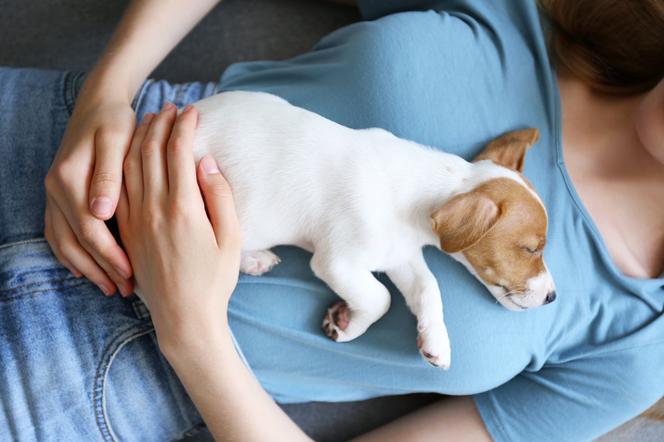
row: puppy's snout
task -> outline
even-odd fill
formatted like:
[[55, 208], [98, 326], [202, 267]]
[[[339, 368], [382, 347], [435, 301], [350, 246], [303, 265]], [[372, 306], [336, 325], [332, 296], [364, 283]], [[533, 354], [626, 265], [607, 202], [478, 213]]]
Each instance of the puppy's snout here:
[[557, 297], [556, 292], [554, 289], [553, 291], [549, 292], [546, 297], [543, 303], [544, 305], [552, 303], [556, 298]]

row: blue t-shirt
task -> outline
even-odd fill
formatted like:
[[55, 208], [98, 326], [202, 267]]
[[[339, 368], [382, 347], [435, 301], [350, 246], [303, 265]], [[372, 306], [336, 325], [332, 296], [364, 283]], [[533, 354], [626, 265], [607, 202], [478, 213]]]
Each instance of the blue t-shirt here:
[[550, 216], [549, 241], [544, 255], [557, 284], [558, 301], [521, 314], [506, 310], [460, 265], [433, 247], [424, 251], [427, 261], [441, 287], [453, 357], [449, 372], [430, 367], [417, 353], [415, 320], [398, 292], [386, 281], [394, 296], [390, 311], [361, 337], [351, 343], [334, 343], [319, 329], [324, 312], [337, 297], [309, 271], [309, 254], [291, 247], [276, 249], [283, 261], [273, 272], [261, 277], [243, 276], [231, 302], [231, 326], [258, 379], [279, 402], [358, 400], [383, 395], [424, 392], [474, 396], [484, 422], [495, 440], [588, 440], [616, 426], [653, 404], [664, 392], [664, 278], [642, 280], [624, 276], [612, 262], [596, 228], [575, 191], [562, 159], [559, 99], [555, 75], [546, 48], [546, 39], [534, 0], [364, 1], [359, 2], [366, 21], [347, 26], [325, 37], [310, 52], [287, 61], [242, 63], [231, 66], [221, 78], [221, 88], [267, 91], [354, 129], [379, 126], [406, 138], [472, 159], [486, 142], [510, 129], [537, 127], [542, 138], [526, 157], [525, 173], [544, 200]]

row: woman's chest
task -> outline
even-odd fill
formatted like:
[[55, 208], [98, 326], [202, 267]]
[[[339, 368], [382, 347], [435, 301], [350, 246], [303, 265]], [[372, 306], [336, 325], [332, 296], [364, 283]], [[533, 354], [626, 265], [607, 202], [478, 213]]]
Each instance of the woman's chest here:
[[601, 169], [595, 170], [575, 165], [573, 161], [568, 163], [568, 168], [578, 193], [601, 234], [607, 249], [617, 268], [626, 275], [641, 278], [654, 278], [662, 273], [664, 261], [664, 204], [664, 176], [645, 174], [641, 176], [620, 175], [616, 176], [603, 173]]

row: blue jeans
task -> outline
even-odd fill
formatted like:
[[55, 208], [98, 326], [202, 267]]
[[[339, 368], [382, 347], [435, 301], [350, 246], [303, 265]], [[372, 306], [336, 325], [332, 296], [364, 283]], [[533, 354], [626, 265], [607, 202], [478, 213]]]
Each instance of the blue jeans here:
[[[138, 298], [104, 297], [95, 286], [84, 279], [76, 279], [56, 261], [43, 237], [45, 195], [43, 180], [58, 148], [82, 81], [82, 74], [34, 70], [0, 68], [0, 441], [57, 441], [96, 440], [163, 441], [177, 439], [194, 432], [204, 424], [174, 373], [159, 351], [148, 312]], [[216, 92], [216, 84], [195, 83], [179, 85], [147, 81], [135, 100], [138, 115], [157, 111], [166, 99], [180, 106]]]

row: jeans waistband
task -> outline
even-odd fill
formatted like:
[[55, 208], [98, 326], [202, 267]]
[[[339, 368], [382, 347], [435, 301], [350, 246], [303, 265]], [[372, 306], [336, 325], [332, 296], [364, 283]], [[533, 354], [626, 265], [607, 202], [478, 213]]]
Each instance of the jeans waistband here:
[[141, 120], [145, 114], [150, 112], [155, 113], [159, 111], [165, 102], [170, 102], [180, 108], [215, 94], [219, 92], [218, 83], [212, 82], [196, 82], [172, 84], [164, 80], [158, 80], [148, 79], [141, 85], [132, 105], [136, 112], [138, 120]]

